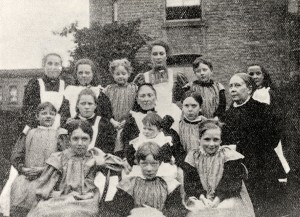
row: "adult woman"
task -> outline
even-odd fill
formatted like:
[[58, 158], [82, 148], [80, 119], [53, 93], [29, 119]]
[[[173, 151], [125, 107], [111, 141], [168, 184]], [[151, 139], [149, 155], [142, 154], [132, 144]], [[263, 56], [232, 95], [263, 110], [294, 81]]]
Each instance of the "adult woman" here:
[[77, 114], [73, 119], [79, 119], [88, 121], [91, 125], [93, 129], [94, 133], [89, 148], [95, 147], [99, 148], [106, 153], [113, 153], [116, 136], [116, 131], [112, 124], [110, 123], [108, 119], [97, 115], [95, 113], [97, 105], [97, 99], [95, 94], [93, 90], [89, 88], [82, 90], [79, 94], [76, 106]]
[[157, 100], [155, 109], [159, 112], [164, 115], [169, 115], [173, 117], [175, 121], [173, 128], [178, 132], [178, 125], [181, 115], [181, 111], [177, 105], [172, 102], [173, 94], [172, 94], [174, 82], [174, 75], [172, 71], [167, 68], [166, 61], [170, 53], [170, 47], [165, 42], [161, 41], [156, 41], [149, 45], [149, 51], [151, 59], [152, 65], [152, 70], [148, 71], [143, 74], [139, 74], [138, 77], [142, 77], [141, 81], [142, 80], [147, 83], [151, 83], [155, 89], [157, 93]]
[[69, 100], [70, 104], [70, 109], [71, 117], [76, 117], [76, 105], [78, 98], [79, 93], [84, 89], [89, 88], [94, 91], [95, 94], [98, 99], [98, 105], [96, 113], [100, 115], [109, 119], [112, 118], [112, 113], [111, 106], [110, 102], [108, 98], [102, 91], [102, 87], [96, 82], [96, 78], [93, 74], [96, 72], [96, 68], [94, 64], [91, 60], [87, 59], [81, 59], [76, 62], [74, 72], [76, 79], [75, 85], [70, 85], [66, 88], [64, 93], [65, 97]]
[[[147, 83], [140, 85], [137, 91], [137, 95], [136, 102], [134, 106], [134, 107], [130, 113], [130, 115], [126, 121], [124, 127], [121, 137], [121, 139], [124, 145], [125, 149], [125, 158], [127, 155], [126, 151], [127, 153], [129, 146], [129, 142], [134, 139], [138, 137], [140, 132], [142, 132], [143, 126], [142, 120], [146, 116], [149, 111], [155, 111], [156, 94], [156, 91], [152, 85], [148, 83]], [[173, 144], [179, 149], [175, 152], [179, 154], [184, 152], [185, 151], [181, 150], [181, 145], [179, 145]], [[164, 117], [164, 114], [161, 114], [159, 110], [157, 113], [162, 117]], [[173, 138], [173, 143], [175, 142], [176, 143]], [[166, 135], [168, 136], [167, 132]]]
[[[236, 73], [230, 80], [230, 86], [229, 91], [233, 101], [233, 103], [227, 111], [226, 111], [222, 121], [225, 123], [222, 140], [224, 144], [235, 144], [237, 151], [245, 156], [244, 163], [249, 171], [249, 177], [246, 183], [250, 196], [253, 201], [255, 210], [257, 216], [268, 216], [272, 213], [271, 208], [272, 203], [276, 203], [276, 199], [278, 199], [278, 193], [279, 185], [278, 178], [285, 173], [274, 150], [277, 145], [279, 140], [279, 136], [276, 130], [276, 124], [268, 106], [255, 100], [251, 96], [254, 85], [252, 78], [245, 73]], [[277, 203], [273, 205], [276, 207]]]
[[22, 113], [23, 124], [27, 126], [24, 132], [27, 131], [28, 127], [32, 128], [38, 125], [35, 115], [36, 113], [36, 109], [40, 103], [47, 102], [51, 102], [55, 107], [58, 112], [54, 125], [54, 127], [58, 127], [59, 125], [63, 125], [70, 116], [69, 109], [69, 103], [64, 97], [63, 92], [64, 94], [65, 85], [64, 81], [59, 78], [61, 73], [62, 67], [62, 60], [59, 54], [53, 53], [48, 53], [43, 59], [44, 75], [40, 78], [30, 80], [25, 89], [23, 102]]

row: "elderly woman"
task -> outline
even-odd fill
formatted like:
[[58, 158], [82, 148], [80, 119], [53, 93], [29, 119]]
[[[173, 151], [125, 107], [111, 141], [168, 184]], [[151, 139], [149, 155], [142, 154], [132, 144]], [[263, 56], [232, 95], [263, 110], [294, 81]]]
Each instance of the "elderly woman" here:
[[71, 85], [66, 88], [64, 93], [65, 97], [69, 100], [70, 104], [70, 109], [71, 117], [76, 117], [76, 105], [78, 98], [79, 93], [84, 89], [89, 88], [94, 91], [95, 94], [98, 99], [97, 114], [98, 114], [109, 119], [112, 118], [111, 104], [108, 98], [102, 91], [103, 88], [97, 83], [95, 75], [96, 69], [95, 65], [91, 60], [87, 59], [81, 59], [76, 62], [75, 67], [74, 73], [75, 75], [76, 81], [75, 85]]
[[226, 111], [222, 120], [225, 124], [222, 140], [223, 140], [223, 144], [236, 144], [236, 150], [245, 156], [243, 162], [249, 171], [249, 177], [246, 183], [250, 196], [253, 201], [255, 210], [257, 216], [267, 216], [272, 212], [271, 208], [272, 202], [276, 208], [276, 202], [279, 186], [278, 178], [284, 174], [284, 171], [274, 149], [277, 145], [279, 140], [279, 134], [276, 130], [276, 124], [268, 106], [253, 99], [251, 95], [253, 91], [254, 83], [251, 77], [245, 73], [237, 73], [230, 79], [229, 90], [233, 102], [229, 109]]
[[173, 95], [172, 93], [175, 80], [173, 72], [167, 68], [167, 63], [166, 65], [167, 58], [170, 54], [170, 47], [165, 42], [161, 41], [155, 41], [149, 45], [149, 50], [152, 66], [152, 70], [148, 71], [143, 74], [139, 74], [135, 79], [140, 78], [141, 82], [151, 83], [155, 89], [157, 93], [157, 100], [155, 109], [160, 113], [164, 115], [168, 115], [172, 116], [175, 121], [172, 127], [178, 132], [178, 124], [180, 120], [181, 116], [181, 111], [176, 104], [172, 103]]

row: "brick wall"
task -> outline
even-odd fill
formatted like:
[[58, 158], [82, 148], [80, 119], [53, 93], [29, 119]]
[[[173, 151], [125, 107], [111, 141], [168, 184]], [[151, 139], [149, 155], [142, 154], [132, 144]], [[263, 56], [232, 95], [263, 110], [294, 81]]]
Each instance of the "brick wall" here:
[[[142, 19], [141, 32], [145, 33], [154, 38], [161, 38], [167, 41], [172, 47], [174, 53], [200, 53], [206, 58], [212, 61], [214, 66], [215, 79], [226, 85], [231, 75], [236, 72], [245, 72], [247, 64], [254, 62], [263, 64], [272, 75], [273, 80], [278, 81], [287, 77], [289, 70], [289, 61], [290, 51], [288, 38], [286, 29], [287, 15], [287, 2], [275, 0], [203, 0], [203, 21], [193, 26], [179, 26], [170, 28], [165, 25], [165, 0], [118, 0], [118, 18], [120, 22], [125, 22], [131, 20], [138, 19]], [[100, 21], [104, 23], [110, 22], [104, 16], [105, 13], [110, 14], [112, 11], [103, 13], [103, 10], [108, 9], [108, 0], [90, 0], [91, 14], [91, 22]], [[140, 58], [147, 58], [146, 52], [141, 52]]]

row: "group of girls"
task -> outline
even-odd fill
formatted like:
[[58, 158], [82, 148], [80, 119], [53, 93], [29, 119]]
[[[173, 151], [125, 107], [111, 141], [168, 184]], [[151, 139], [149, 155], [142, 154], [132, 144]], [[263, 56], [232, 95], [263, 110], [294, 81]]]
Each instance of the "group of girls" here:
[[[277, 126], [281, 119], [275, 113], [277, 107], [272, 93], [273, 89], [268, 73], [259, 65], [251, 65], [246, 73], [237, 73], [229, 81], [229, 92], [233, 102], [227, 111], [224, 86], [212, 79], [213, 67], [210, 62], [202, 58], [197, 58], [192, 65], [197, 79], [179, 87], [175, 85], [178, 78], [166, 65], [166, 60], [170, 50], [167, 44], [161, 41], [156, 41], [148, 47], [153, 67], [150, 71], [137, 75], [133, 83], [129, 83], [132, 67], [127, 59], [114, 60], [110, 64], [109, 69], [115, 83], [103, 88], [96, 82], [95, 67], [92, 61], [84, 58], [76, 62], [75, 71], [76, 84], [65, 87], [64, 81], [60, 79], [62, 61], [59, 55], [54, 53], [49, 54], [42, 60], [45, 72], [42, 78], [34, 79], [27, 85], [24, 96], [23, 117], [24, 129], [15, 146], [11, 160], [13, 167], [18, 173], [17, 177], [11, 177], [1, 193], [6, 192], [10, 188], [10, 204], [6, 206], [0, 203], [1, 210], [5, 216], [38, 216], [181, 216], [275, 216], [279, 214], [278, 207], [284, 206], [281, 200], [281, 184], [277, 179], [286, 178], [286, 173], [274, 149], [280, 144], [280, 130]], [[285, 160], [279, 148], [278, 154]]]

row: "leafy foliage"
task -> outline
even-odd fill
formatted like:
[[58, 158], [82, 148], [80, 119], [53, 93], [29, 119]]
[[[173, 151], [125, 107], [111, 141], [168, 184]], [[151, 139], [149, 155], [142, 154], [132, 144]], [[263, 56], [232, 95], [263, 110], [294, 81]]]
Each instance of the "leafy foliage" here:
[[105, 85], [111, 83], [112, 79], [108, 69], [109, 61], [121, 58], [126, 58], [131, 61], [135, 69], [134, 74], [138, 73], [141, 70], [148, 67], [147, 64], [140, 64], [136, 62], [135, 58], [139, 49], [145, 45], [150, 39], [150, 37], [140, 33], [139, 28], [141, 23], [140, 19], [126, 23], [119, 23], [115, 22], [111, 24], [101, 25], [96, 23], [89, 28], [78, 29], [77, 23], [73, 23], [69, 26], [64, 28], [61, 32], [54, 32], [54, 34], [59, 35], [63, 37], [73, 33], [76, 46], [75, 50], [70, 53], [74, 60], [71, 64], [73, 67], [76, 60], [83, 58], [88, 58], [95, 62], [98, 69], [96, 75], [97, 77], [101, 79], [101, 83]]

